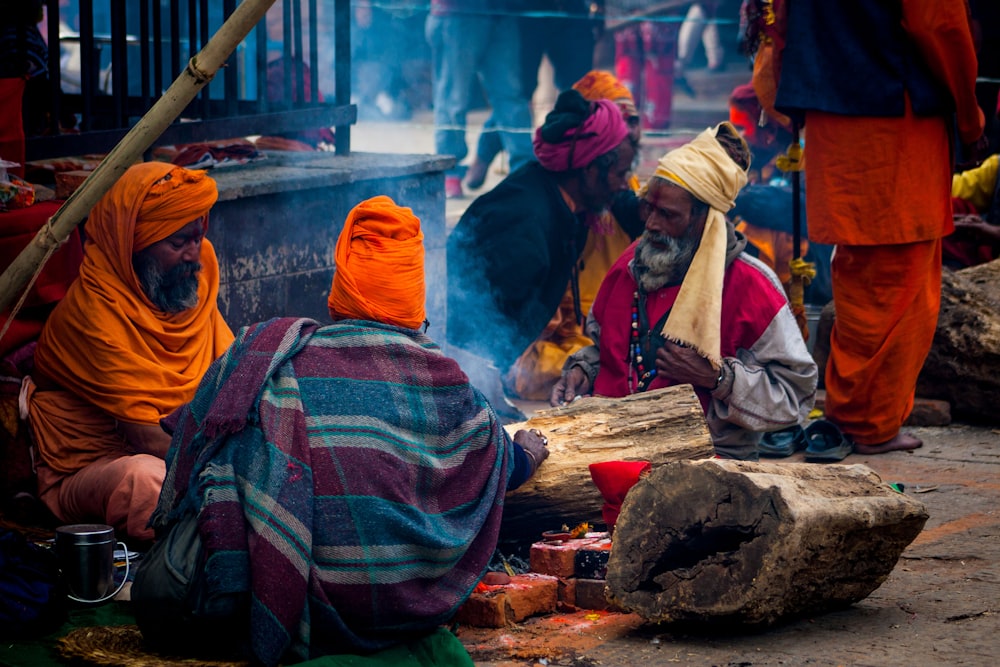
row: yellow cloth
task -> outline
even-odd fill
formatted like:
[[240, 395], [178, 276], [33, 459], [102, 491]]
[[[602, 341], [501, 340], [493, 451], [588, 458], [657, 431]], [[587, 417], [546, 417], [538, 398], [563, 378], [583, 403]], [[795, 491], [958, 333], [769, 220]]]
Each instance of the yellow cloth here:
[[[41, 375], [120, 420], [152, 425], [192, 398], [205, 369], [232, 343], [233, 335], [218, 309], [219, 268], [213, 248], [207, 238], [201, 242], [198, 305], [178, 313], [164, 313], [154, 308], [144, 292], [132, 266], [132, 255], [140, 241], [147, 245], [167, 237], [199, 217], [206, 215], [217, 197], [214, 181], [203, 173], [163, 163], [144, 163], [129, 168], [92, 210], [85, 228], [87, 237], [80, 275], [45, 323], [35, 353], [35, 366]], [[146, 212], [153, 212], [151, 221], [140, 218]]]
[[347, 217], [335, 250], [336, 269], [328, 299], [328, 306], [331, 316], [374, 321], [411, 329], [417, 329], [425, 320], [425, 291], [423, 235], [419, 220], [409, 208], [399, 206], [388, 196], [378, 196], [358, 204]]
[[747, 181], [747, 172], [732, 159], [716, 138], [718, 132], [728, 132], [739, 138], [737, 129], [727, 121], [702, 132], [691, 142], [669, 152], [660, 160], [652, 178], [661, 178], [676, 184], [710, 206], [701, 240], [662, 332], [667, 339], [693, 348], [710, 361], [717, 370], [721, 364], [721, 306], [727, 244], [725, 213], [733, 208], [737, 194]]
[[987, 158], [977, 167], [954, 175], [952, 179], [951, 196], [967, 201], [974, 206], [979, 213], [984, 213], [990, 208], [996, 187], [1000, 155], [994, 154]]

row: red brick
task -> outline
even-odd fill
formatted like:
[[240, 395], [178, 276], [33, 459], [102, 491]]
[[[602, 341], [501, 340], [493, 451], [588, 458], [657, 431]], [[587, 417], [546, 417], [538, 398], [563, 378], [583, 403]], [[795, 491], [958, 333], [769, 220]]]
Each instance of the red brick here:
[[580, 538], [567, 540], [562, 542], [549, 541], [537, 542], [531, 546], [529, 557], [531, 572], [558, 577], [569, 577], [574, 576], [576, 552], [583, 546], [593, 543], [596, 538]]
[[455, 617], [455, 621], [462, 624], [476, 627], [499, 628], [505, 627], [508, 623], [507, 614], [507, 598], [506, 593], [500, 586], [498, 589], [474, 594], [460, 607]]
[[512, 614], [512, 621], [518, 622], [535, 615], [550, 613], [555, 611], [558, 598], [558, 578], [534, 573], [513, 576], [511, 583], [504, 586], [507, 590], [508, 604]]
[[555, 612], [558, 598], [558, 578], [529, 573], [514, 576], [509, 584], [491, 586], [485, 591], [473, 594], [458, 611], [455, 618], [456, 622], [467, 625], [481, 627], [499, 628], [522, 621], [531, 616]]
[[575, 592], [576, 578], [558, 578], [558, 602], [564, 605], [576, 606], [575, 598], [576, 598]]

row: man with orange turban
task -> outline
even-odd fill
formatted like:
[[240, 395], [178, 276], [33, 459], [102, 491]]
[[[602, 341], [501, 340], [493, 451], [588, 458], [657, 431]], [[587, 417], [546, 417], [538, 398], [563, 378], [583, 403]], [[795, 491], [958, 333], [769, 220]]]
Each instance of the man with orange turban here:
[[[157, 586], [157, 572], [144, 567], [131, 590], [136, 617], [146, 640], [176, 650], [186, 644], [249, 646], [254, 665], [288, 664], [332, 653], [375, 651], [429, 634], [450, 619], [483, 576], [496, 547], [505, 493], [530, 477], [548, 454], [542, 434], [523, 430], [509, 437], [489, 404], [454, 361], [420, 330], [424, 322], [424, 250], [419, 218], [387, 197], [379, 196], [360, 203], [347, 217], [336, 247], [336, 268], [327, 305], [334, 323], [325, 327], [310, 319], [278, 318], [242, 329], [228, 352], [206, 373], [193, 400], [167, 421], [174, 434], [163, 492], [152, 522], [163, 545], [194, 520], [206, 555], [198, 589], [180, 601]], [[187, 626], [184, 619], [202, 619], [197, 602], [234, 596], [250, 614], [237, 617], [227, 633], [199, 620]], [[144, 563], [162, 563], [152, 551]]]
[[158, 498], [165, 472], [164, 458], [170, 441], [158, 422], [191, 399], [203, 373], [234, 339], [218, 308], [219, 270], [213, 247], [205, 237], [209, 211], [218, 197], [215, 182], [204, 173], [162, 163], [143, 163], [130, 168], [93, 208], [85, 228], [87, 238], [80, 275], [45, 323], [35, 353], [35, 369], [24, 385], [26, 415], [38, 446], [39, 496], [61, 522], [103, 522], [137, 540], [149, 540], [154, 535], [146, 525]]

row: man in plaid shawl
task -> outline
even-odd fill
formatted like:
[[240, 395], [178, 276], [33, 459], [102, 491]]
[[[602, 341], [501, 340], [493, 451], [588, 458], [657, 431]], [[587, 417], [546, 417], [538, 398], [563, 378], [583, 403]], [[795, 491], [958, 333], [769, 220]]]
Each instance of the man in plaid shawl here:
[[[162, 538], [185, 517], [195, 516], [202, 547], [196, 592], [189, 591], [182, 612], [191, 618], [210, 617], [213, 600], [226, 600], [235, 613], [236, 641], [247, 644], [253, 661], [270, 666], [335, 653], [368, 653], [430, 634], [449, 620], [479, 582], [496, 547], [505, 492], [528, 479], [548, 453], [540, 433], [520, 430], [511, 441], [490, 405], [459, 368], [419, 328], [424, 322], [423, 234], [412, 211], [381, 195], [360, 204], [350, 213], [336, 247], [336, 269], [328, 304], [335, 323], [326, 327], [307, 319], [276, 319], [242, 329], [231, 349], [208, 370], [193, 401], [169, 418], [174, 437], [168, 457], [168, 474], [152, 523]], [[149, 622], [142, 629], [147, 638], [159, 638], [175, 649], [197, 622], [180, 631]], [[137, 577], [132, 600], [144, 593]]]

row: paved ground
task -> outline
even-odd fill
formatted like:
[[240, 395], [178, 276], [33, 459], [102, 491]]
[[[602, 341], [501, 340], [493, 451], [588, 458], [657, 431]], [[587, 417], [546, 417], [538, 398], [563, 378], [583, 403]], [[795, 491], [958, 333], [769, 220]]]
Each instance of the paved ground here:
[[944, 427], [912, 429], [926, 444], [913, 454], [899, 452], [873, 457], [853, 455], [843, 462], [867, 464], [887, 481], [904, 483], [906, 493], [923, 502], [931, 515], [923, 531], [904, 553], [887, 581], [867, 598], [846, 610], [793, 620], [762, 632], [741, 632], [737, 629], [652, 626], [633, 614], [581, 613], [541, 617], [499, 632], [463, 628], [459, 635], [481, 667], [509, 667], [527, 665], [682, 665], [732, 667], [791, 665], [895, 667], [905, 665], [996, 665], [1000, 649], [1000, 431], [990, 428], [956, 425]]
[[[1000, 433], [993, 428], [956, 425], [912, 430], [926, 441], [923, 448], [912, 454], [898, 452], [875, 457], [851, 456], [844, 462], [868, 464], [887, 481], [900, 482], [927, 506], [930, 516], [922, 534], [906, 550], [887, 581], [866, 599], [847, 610], [791, 621], [763, 632], [743, 633], [733, 629], [699, 629], [648, 625], [632, 614], [591, 614], [555, 615], [532, 620], [500, 632], [462, 628], [460, 636], [480, 667], [509, 667], [525, 665], [684, 665], [734, 667], [785, 665], [858, 665], [881, 667], [904, 665], [995, 665], [1000, 654]], [[699, 94], [697, 98], [675, 97], [676, 127], [667, 133], [646, 133], [644, 165], [654, 164], [666, 144], [680, 136], [690, 135], [726, 117], [726, 99], [733, 86], [749, 79], [749, 73], [734, 67], [722, 77], [690, 77]], [[359, 151], [433, 153], [433, 127], [431, 115], [424, 112], [407, 123], [360, 122], [352, 135], [352, 148]], [[505, 174], [504, 163], [495, 164], [483, 189], [447, 203], [447, 219], [453, 225], [474, 197], [499, 182]], [[474, 112], [469, 119], [469, 144], [473, 146], [487, 112]], [[544, 116], [546, 102], [544, 95], [536, 101], [536, 123]], [[528, 411], [541, 406], [523, 405]]]

